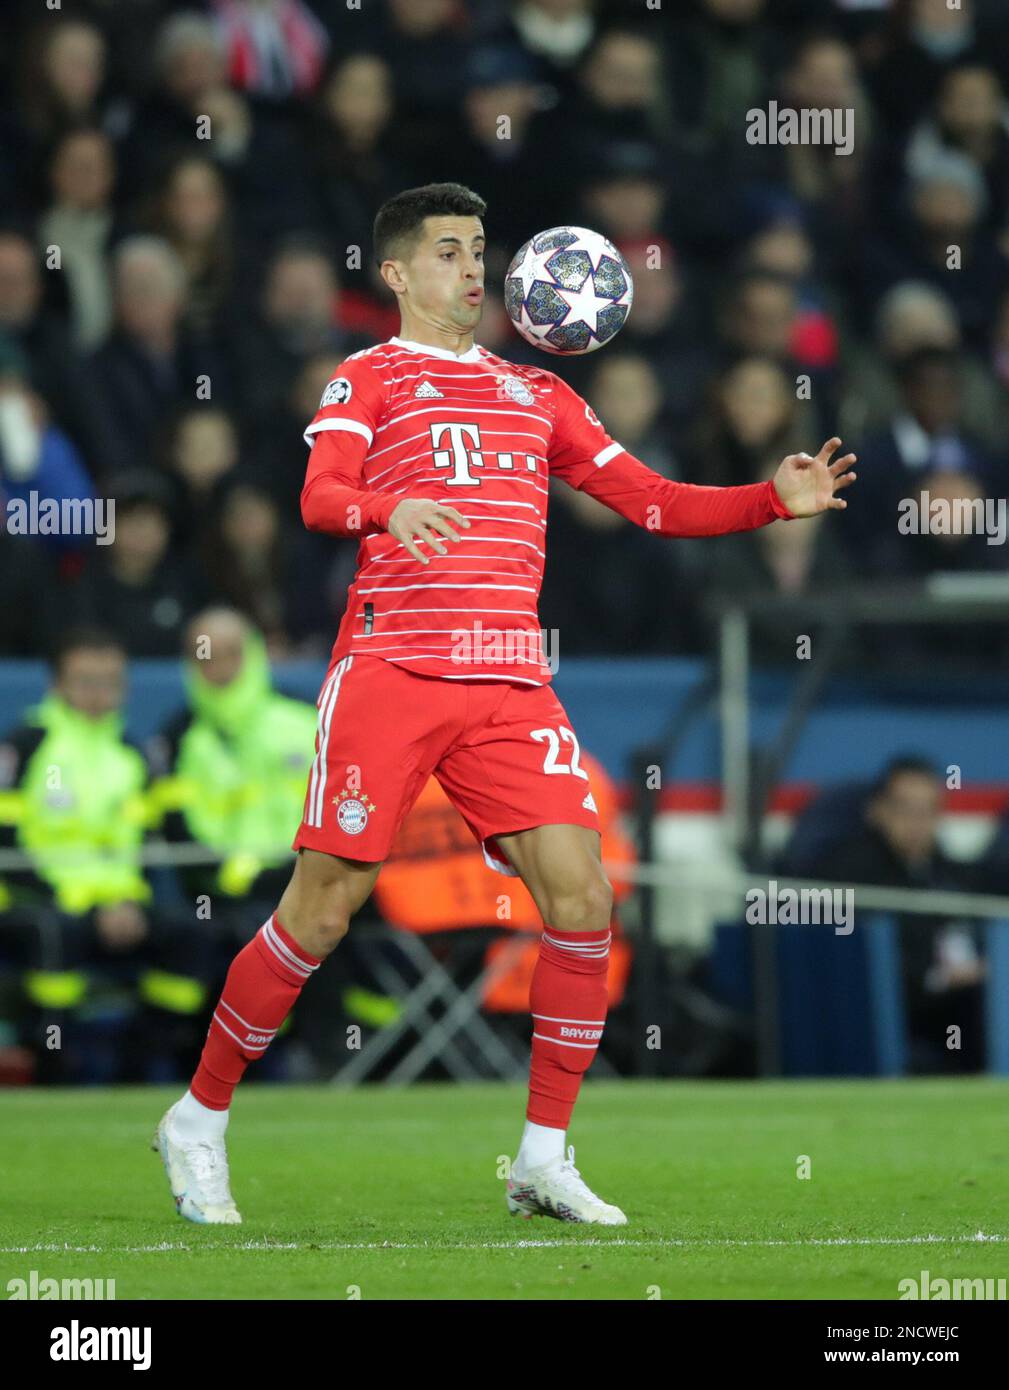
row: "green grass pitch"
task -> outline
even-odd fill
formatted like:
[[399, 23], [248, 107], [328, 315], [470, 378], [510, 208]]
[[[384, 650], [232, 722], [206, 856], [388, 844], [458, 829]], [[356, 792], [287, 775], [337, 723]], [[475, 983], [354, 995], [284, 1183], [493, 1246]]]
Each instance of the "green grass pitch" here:
[[[8, 1092], [0, 1097], [0, 1297], [12, 1278], [115, 1278], [117, 1298], [407, 1299], [896, 1298], [902, 1277], [1005, 1278], [1009, 1273], [1009, 1082], [978, 1080], [749, 1083], [586, 1083], [570, 1135], [583, 1176], [601, 1195], [627, 1211], [629, 1226], [611, 1231], [508, 1216], [498, 1156], [513, 1155], [522, 1121], [525, 1091], [516, 1087], [427, 1085], [408, 1089], [246, 1086], [238, 1093], [228, 1134], [233, 1191], [245, 1222], [239, 1227], [196, 1227], [175, 1217], [159, 1158], [147, 1148], [155, 1123], [176, 1092], [149, 1089]], [[810, 1159], [811, 1177], [796, 1177], [802, 1155]]]

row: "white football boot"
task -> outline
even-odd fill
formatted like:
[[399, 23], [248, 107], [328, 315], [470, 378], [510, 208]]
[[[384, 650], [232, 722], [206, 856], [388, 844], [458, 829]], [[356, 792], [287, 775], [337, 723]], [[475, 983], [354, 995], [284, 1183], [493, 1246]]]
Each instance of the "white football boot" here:
[[199, 1224], [240, 1224], [242, 1219], [230, 1194], [228, 1163], [223, 1139], [212, 1141], [182, 1142], [172, 1129], [173, 1105], [162, 1118], [153, 1137], [151, 1148], [161, 1156], [179, 1216]]
[[569, 1145], [566, 1159], [556, 1159], [552, 1162], [526, 1171], [519, 1176], [513, 1171], [507, 1182], [506, 1201], [510, 1214], [529, 1217], [540, 1214], [564, 1221], [614, 1226], [627, 1225], [627, 1218], [619, 1208], [606, 1203], [596, 1196], [582, 1179], [574, 1163], [574, 1147]]

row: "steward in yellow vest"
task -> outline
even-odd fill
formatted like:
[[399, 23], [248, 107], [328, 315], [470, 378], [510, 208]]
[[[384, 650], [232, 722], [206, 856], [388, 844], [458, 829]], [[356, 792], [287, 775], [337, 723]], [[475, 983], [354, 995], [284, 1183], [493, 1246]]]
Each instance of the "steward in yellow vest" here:
[[[186, 630], [183, 671], [189, 705], [147, 749], [156, 773], [151, 796], [167, 840], [203, 847], [214, 854], [214, 862], [184, 870], [179, 876], [189, 895], [206, 895], [221, 905], [247, 898], [268, 900], [271, 909], [291, 877], [290, 845], [302, 815], [308, 776], [314, 755], [317, 712], [314, 705], [287, 697], [272, 688], [265, 644], [240, 613], [220, 607], [197, 615]], [[262, 923], [249, 922], [250, 933]]]
[[132, 1022], [124, 1028], [114, 1074], [90, 1079], [166, 1079], [173, 1066], [165, 1053], [181, 1058], [197, 1043], [211, 975], [209, 934], [196, 922], [167, 920], [153, 906], [151, 888], [143, 868], [142, 849], [150, 818], [147, 763], [141, 751], [124, 736], [122, 709], [126, 670], [126, 656], [115, 637], [99, 631], [83, 630], [65, 635], [55, 661], [52, 689], [0, 743], [0, 847], [23, 853], [24, 864], [0, 871], [0, 952], [21, 967], [26, 1000], [35, 1012], [26, 1042], [40, 1047], [39, 1062], [64, 1062], [48, 1070], [71, 1080], [77, 1060], [68, 1046], [46, 1050], [45, 1023], [53, 1020], [68, 1028], [70, 1017], [94, 1016], [111, 989], [132, 997]]

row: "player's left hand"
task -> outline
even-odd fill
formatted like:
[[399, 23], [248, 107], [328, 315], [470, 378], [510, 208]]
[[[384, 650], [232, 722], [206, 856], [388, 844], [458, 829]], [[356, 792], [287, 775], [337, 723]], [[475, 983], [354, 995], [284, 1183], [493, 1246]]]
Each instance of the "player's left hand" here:
[[845, 509], [848, 503], [835, 495], [856, 480], [857, 474], [848, 471], [856, 460], [855, 454], [850, 453], [831, 463], [830, 458], [841, 446], [841, 438], [834, 437], [826, 441], [815, 457], [802, 453], [786, 457], [775, 472], [773, 483], [779, 498], [794, 516], [801, 517], [813, 516], [830, 509]]

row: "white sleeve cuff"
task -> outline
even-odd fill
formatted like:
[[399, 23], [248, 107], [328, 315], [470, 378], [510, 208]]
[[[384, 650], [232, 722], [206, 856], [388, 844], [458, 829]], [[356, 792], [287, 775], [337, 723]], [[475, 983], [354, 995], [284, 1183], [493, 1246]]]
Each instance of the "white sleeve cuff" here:
[[323, 431], [334, 430], [355, 433], [365, 438], [370, 446], [374, 437], [371, 429], [363, 423], [349, 419], [338, 419], [334, 418], [318, 421], [310, 425], [304, 432], [304, 438], [307, 445], [311, 448], [314, 442], [313, 436]]

